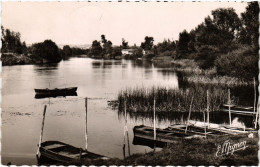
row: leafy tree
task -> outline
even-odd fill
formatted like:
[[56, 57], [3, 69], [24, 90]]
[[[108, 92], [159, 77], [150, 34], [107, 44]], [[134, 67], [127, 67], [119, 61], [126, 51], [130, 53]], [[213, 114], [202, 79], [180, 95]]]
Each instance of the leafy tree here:
[[145, 42], [142, 42], [141, 44], [141, 48], [143, 48], [145, 50], [151, 50], [153, 46], [153, 41], [154, 41], [153, 37], [148, 37], [147, 35], [145, 38]]
[[224, 33], [229, 36], [234, 38], [236, 34], [239, 30], [241, 26], [241, 22], [238, 16], [233, 8], [226, 8], [228, 9], [222, 8], [220, 8], [213, 11], [212, 12], [213, 19], [212, 21], [213, 23], [221, 33]]
[[259, 47], [258, 43], [259, 31], [258, 32], [259, 24], [259, 6], [258, 2], [250, 2], [246, 8], [246, 10], [245, 12], [241, 14], [242, 18], [242, 29], [240, 33], [240, 39], [239, 39], [242, 44], [246, 44], [254, 46], [255, 50], [256, 48], [256, 52], [258, 51], [258, 47]]
[[90, 50], [90, 54], [89, 52], [90, 56], [97, 57], [101, 57], [102, 55], [102, 48], [100, 42], [99, 42], [96, 40], [95, 39], [92, 43], [91, 49]]
[[188, 53], [188, 45], [190, 41], [190, 37], [188, 32], [185, 30], [179, 34], [179, 39], [177, 47], [177, 51], [178, 57], [186, 57]]
[[59, 48], [58, 47], [53, 41], [49, 40], [45, 40], [45, 41], [41, 43], [37, 43], [32, 45], [32, 58], [38, 60], [44, 61], [45, 59], [48, 62], [55, 63], [59, 62], [62, 58], [59, 52]]
[[106, 36], [102, 34], [101, 37], [101, 41], [103, 44], [107, 43], [107, 41], [105, 37]]
[[121, 48], [119, 47], [114, 47], [112, 50], [112, 58], [116, 59], [114, 58], [118, 57], [121, 57], [122, 55]]
[[159, 54], [164, 52], [167, 51], [174, 51], [176, 49], [176, 45], [174, 41], [170, 41], [168, 38], [168, 40], [164, 40], [162, 43], [158, 43], [157, 45], [157, 49]]
[[128, 49], [129, 48], [128, 41], [127, 43], [123, 37], [122, 42], [122, 49]]
[[65, 45], [64, 47], [63, 45], [63, 53], [65, 57], [71, 56], [72, 54], [72, 50], [69, 45]]
[[1, 26], [2, 34], [1, 40], [2, 42], [2, 46], [1, 51], [4, 52], [12, 52], [16, 53], [21, 54], [26, 50], [26, 46], [24, 42], [23, 44], [20, 39], [21, 35], [19, 32], [15, 32], [8, 29], [4, 29], [4, 28], [5, 27]]

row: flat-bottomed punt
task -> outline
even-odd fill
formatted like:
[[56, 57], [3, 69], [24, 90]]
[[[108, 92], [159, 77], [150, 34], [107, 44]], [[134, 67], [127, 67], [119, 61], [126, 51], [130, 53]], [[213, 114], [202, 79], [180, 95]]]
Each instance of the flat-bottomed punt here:
[[46, 159], [51, 160], [64, 165], [74, 165], [79, 164], [85, 161], [101, 160], [105, 160], [109, 158], [98, 154], [97, 154], [84, 150], [80, 148], [75, 147], [71, 145], [67, 144], [57, 141], [46, 141], [42, 143], [41, 142], [40, 153], [40, 159]]
[[154, 131], [153, 127], [143, 126], [145, 125], [139, 125], [141, 126], [136, 126], [133, 128], [134, 136], [133, 144], [138, 145], [146, 145], [152, 147], [152, 144], [150, 143], [156, 142], [156, 146], [161, 147], [168, 143], [175, 143], [179, 141], [179, 139], [186, 138], [184, 139], [193, 138], [203, 138], [204, 136], [203, 134], [199, 134], [188, 132], [186, 133], [181, 131], [181, 130], [166, 128], [167, 129], [162, 129], [156, 128], [156, 139], [154, 142]]
[[62, 88], [48, 89], [49, 88], [43, 89], [35, 89], [35, 93], [37, 94], [46, 95], [57, 95], [61, 94], [59, 95], [65, 94], [63, 95], [74, 93], [77, 91], [77, 87], [69, 87], [67, 88]]

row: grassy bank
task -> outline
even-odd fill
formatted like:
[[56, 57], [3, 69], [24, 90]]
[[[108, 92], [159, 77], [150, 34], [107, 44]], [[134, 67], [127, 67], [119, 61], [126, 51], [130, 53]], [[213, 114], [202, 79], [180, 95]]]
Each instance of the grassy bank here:
[[[118, 106], [119, 112], [124, 112], [124, 102], [126, 99], [126, 104], [127, 112], [153, 112], [154, 99], [155, 97], [156, 103], [155, 107], [156, 112], [178, 112], [189, 111], [190, 106], [192, 97], [193, 97], [192, 111], [201, 112], [205, 111], [207, 107], [207, 91], [202, 87], [191, 87], [185, 90], [183, 89], [168, 89], [161, 87], [147, 89], [143, 88], [129, 89], [125, 90], [119, 93], [118, 98]], [[213, 88], [208, 90], [209, 108], [210, 111], [218, 111], [223, 104], [227, 102], [227, 90], [218, 88]]]
[[253, 77], [250, 81], [239, 78], [227, 76], [222, 76], [217, 74], [216, 68], [209, 69], [205, 70], [199, 68], [199, 67], [195, 61], [190, 59], [182, 59], [180, 60], [176, 60], [172, 61], [173, 69], [177, 71], [184, 72], [185, 74], [184, 79], [189, 82], [197, 83], [212, 84], [217, 84], [233, 86], [250, 85], [254, 84], [253, 83]]
[[1, 56], [2, 65], [4, 66], [11, 65], [17, 65], [32, 64], [33, 62], [31, 58], [27, 56], [23, 55], [25, 54], [8, 53], [3, 53]]
[[[134, 165], [164, 165], [162, 166], [171, 165], [179, 165], [183, 166], [190, 165], [213, 165], [217, 166], [222, 165], [237, 165], [235, 166], [244, 165], [258, 165], [258, 138], [257, 134], [254, 134], [254, 138], [248, 138], [247, 135], [232, 136], [218, 137], [211, 139], [190, 139], [180, 140], [177, 144], [171, 145], [158, 152], [151, 152], [144, 154], [135, 154], [128, 157], [124, 160], [115, 158], [107, 161], [89, 162], [84, 162], [83, 165]], [[229, 141], [231, 145], [239, 143], [246, 141], [246, 148], [236, 151], [231, 154], [220, 156], [216, 156], [217, 151], [219, 145], [223, 145], [225, 141]]]

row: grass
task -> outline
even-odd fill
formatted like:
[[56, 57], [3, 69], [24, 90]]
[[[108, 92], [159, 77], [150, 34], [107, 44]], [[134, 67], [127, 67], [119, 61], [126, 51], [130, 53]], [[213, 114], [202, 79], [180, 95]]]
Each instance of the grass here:
[[[127, 112], [153, 112], [154, 99], [155, 97], [156, 103], [155, 108], [157, 112], [185, 112], [189, 111], [190, 106], [192, 97], [193, 97], [192, 112], [202, 112], [206, 110], [207, 106], [207, 90], [204, 89], [204, 87], [191, 87], [188, 89], [167, 89], [163, 87], [158, 87], [156, 88], [154, 87], [149, 89], [142, 88], [128, 89], [120, 92], [118, 96], [118, 108], [119, 112], [124, 112], [124, 101], [126, 100], [126, 104]], [[227, 101], [227, 93], [228, 91], [224, 89], [220, 89], [212, 87], [208, 90], [209, 92], [209, 111], [216, 111], [220, 110], [221, 106]]]
[[[237, 136], [228, 136], [218, 137], [210, 139], [185, 139], [181, 140], [176, 144], [170, 145], [166, 147], [161, 151], [157, 152], [151, 152], [144, 154], [134, 154], [124, 159], [113, 158], [106, 161], [86, 162], [82, 164], [86, 165], [118, 165], [129, 165], [133, 166], [140, 165], [153, 165], [151, 166], [160, 165], [164, 166], [169, 165], [179, 165], [183, 166], [192, 165], [212, 165], [216, 166], [223, 165], [237, 165], [235, 166], [244, 165], [258, 165], [258, 137], [255, 132], [254, 138], [248, 138], [246, 134]], [[247, 148], [240, 150], [236, 151], [232, 154], [221, 156], [216, 156], [218, 145], [222, 145], [225, 141], [228, 141], [232, 144], [240, 143], [241, 142], [246, 141]]]

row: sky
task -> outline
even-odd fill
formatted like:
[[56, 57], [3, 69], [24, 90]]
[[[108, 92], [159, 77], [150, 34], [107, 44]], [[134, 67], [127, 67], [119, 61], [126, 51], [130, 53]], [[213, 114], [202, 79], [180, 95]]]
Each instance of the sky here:
[[178, 40], [179, 33], [185, 29], [189, 31], [204, 21], [204, 18], [211, 14], [211, 11], [220, 8], [225, 8], [232, 7], [240, 17], [240, 13], [244, 12], [247, 5], [247, 2], [2, 2], [2, 14], [1, 19], [3, 26], [21, 34], [21, 40], [29, 44], [42, 42], [46, 39], [50, 39], [58, 44], [80, 45], [91, 44], [93, 40], [101, 40], [101, 35], [104, 34], [108, 40], [112, 41], [113, 45], [120, 45], [123, 37], [130, 45], [135, 44], [139, 46], [144, 40], [145, 35], [154, 37], [154, 43], [162, 42], [165, 39]]

